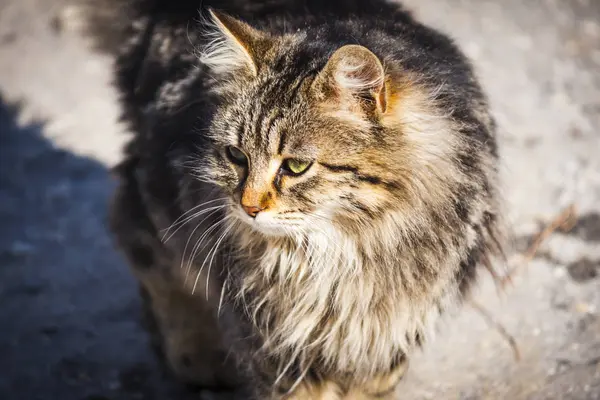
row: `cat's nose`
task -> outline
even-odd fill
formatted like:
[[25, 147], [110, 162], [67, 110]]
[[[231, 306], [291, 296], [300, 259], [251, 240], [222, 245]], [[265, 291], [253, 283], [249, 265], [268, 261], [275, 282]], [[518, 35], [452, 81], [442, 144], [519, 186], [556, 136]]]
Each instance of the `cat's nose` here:
[[242, 207], [244, 210], [250, 217], [255, 218], [260, 211], [264, 210], [264, 208], [262, 208], [255, 206], [249, 206], [242, 204]]

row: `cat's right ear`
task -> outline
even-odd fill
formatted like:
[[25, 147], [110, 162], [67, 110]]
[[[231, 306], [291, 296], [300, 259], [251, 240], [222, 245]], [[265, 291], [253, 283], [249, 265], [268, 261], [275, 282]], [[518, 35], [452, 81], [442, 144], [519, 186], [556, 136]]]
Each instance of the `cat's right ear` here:
[[334, 52], [323, 69], [318, 75], [312, 85], [314, 95], [318, 99], [336, 107], [352, 112], [360, 110], [381, 115], [385, 113], [387, 109], [388, 88], [386, 82], [386, 74], [382, 63], [378, 57], [365, 47], [358, 45], [345, 45]]
[[200, 55], [200, 61], [216, 73], [234, 74], [239, 73], [246, 73], [256, 76], [260, 67], [260, 60], [270, 47], [272, 41], [269, 35], [254, 28], [247, 24], [228, 15], [211, 9], [209, 11], [213, 28], [207, 34], [212, 40], [205, 47]]

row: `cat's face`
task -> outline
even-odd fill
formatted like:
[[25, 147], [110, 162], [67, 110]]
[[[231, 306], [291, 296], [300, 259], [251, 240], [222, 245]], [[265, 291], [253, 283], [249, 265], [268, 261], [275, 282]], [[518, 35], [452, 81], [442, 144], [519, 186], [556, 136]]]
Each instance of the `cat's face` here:
[[[321, 71], [310, 73], [274, 69], [265, 64], [253, 70], [235, 71], [236, 77], [228, 83], [229, 92], [215, 116], [210, 134], [214, 148], [198, 168], [200, 174], [224, 189], [231, 199], [229, 214], [266, 235], [298, 235], [313, 230], [324, 230], [333, 224], [348, 225], [348, 221], [354, 221], [358, 225], [382, 210], [390, 199], [390, 169], [386, 162], [389, 158], [377, 120], [385, 110], [386, 97], [383, 69], [378, 59], [366, 49], [359, 46], [345, 46], [334, 53]], [[242, 61], [225, 57], [217, 62], [244, 65]], [[243, 24], [235, 29], [251, 29]], [[227, 20], [228, 25], [242, 23]], [[240, 44], [223, 42], [222, 46]], [[254, 62], [247, 53], [248, 62]], [[240, 57], [238, 53], [227, 57]], [[248, 31], [257, 36], [258, 31]]]
[[[360, 207], [358, 198], [367, 196], [361, 193], [361, 186], [351, 171], [335, 171], [336, 166], [350, 167], [348, 160], [359, 151], [358, 138], [353, 138], [348, 126], [329, 117], [324, 117], [303, 95], [287, 106], [283, 105], [277, 93], [261, 93], [261, 85], [256, 85], [255, 90], [248, 90], [247, 94], [223, 109], [212, 133], [215, 147], [210, 165], [206, 172], [213, 180], [226, 189], [232, 200], [232, 214], [263, 233], [280, 235], [301, 232], [328, 223], [341, 213]], [[351, 148], [348, 142], [353, 142], [357, 145]]]

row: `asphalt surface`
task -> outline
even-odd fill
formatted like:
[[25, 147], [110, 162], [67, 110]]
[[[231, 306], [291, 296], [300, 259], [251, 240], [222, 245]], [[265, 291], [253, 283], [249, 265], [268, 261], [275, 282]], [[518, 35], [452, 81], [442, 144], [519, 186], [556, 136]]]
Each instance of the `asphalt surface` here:
[[[445, 319], [435, 342], [413, 360], [410, 372], [399, 391], [399, 399], [573, 399], [600, 400], [600, 0], [497, 0], [411, 0], [404, 2], [426, 21], [453, 36], [472, 59], [490, 98], [500, 126], [500, 145], [507, 210], [516, 241], [508, 264], [518, 266], [523, 252], [538, 231], [569, 205], [575, 205], [579, 220], [570, 232], [555, 232], [540, 248], [533, 262], [519, 268], [511, 285], [500, 294], [488, 278], [473, 298], [515, 339], [521, 356], [517, 362], [505, 337], [471, 305]], [[104, 400], [221, 398], [217, 395], [191, 393], [172, 381], [155, 360], [141, 325], [136, 287], [121, 256], [115, 252], [105, 226], [107, 206], [113, 187], [108, 168], [119, 160], [126, 134], [116, 121], [117, 111], [114, 92], [110, 87], [110, 60], [93, 53], [77, 33], [77, 19], [62, 0], [0, 0], [0, 400]]]

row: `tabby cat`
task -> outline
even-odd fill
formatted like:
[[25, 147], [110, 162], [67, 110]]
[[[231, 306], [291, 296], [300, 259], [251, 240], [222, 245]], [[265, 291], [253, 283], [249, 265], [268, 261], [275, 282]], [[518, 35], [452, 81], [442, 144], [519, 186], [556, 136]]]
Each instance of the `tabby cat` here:
[[112, 206], [111, 227], [139, 282], [158, 344], [172, 370], [184, 380], [208, 387], [235, 387], [255, 399], [359, 399], [392, 398], [412, 350], [426, 342], [439, 316], [460, 303], [480, 267], [501, 253], [495, 127], [488, 105], [469, 63], [449, 38], [419, 23], [399, 5], [380, 0], [251, 0], [94, 0], [89, 10], [90, 31], [99, 48], [116, 55], [116, 84], [121, 94], [124, 119], [134, 133], [122, 163], [114, 170], [120, 181]]

